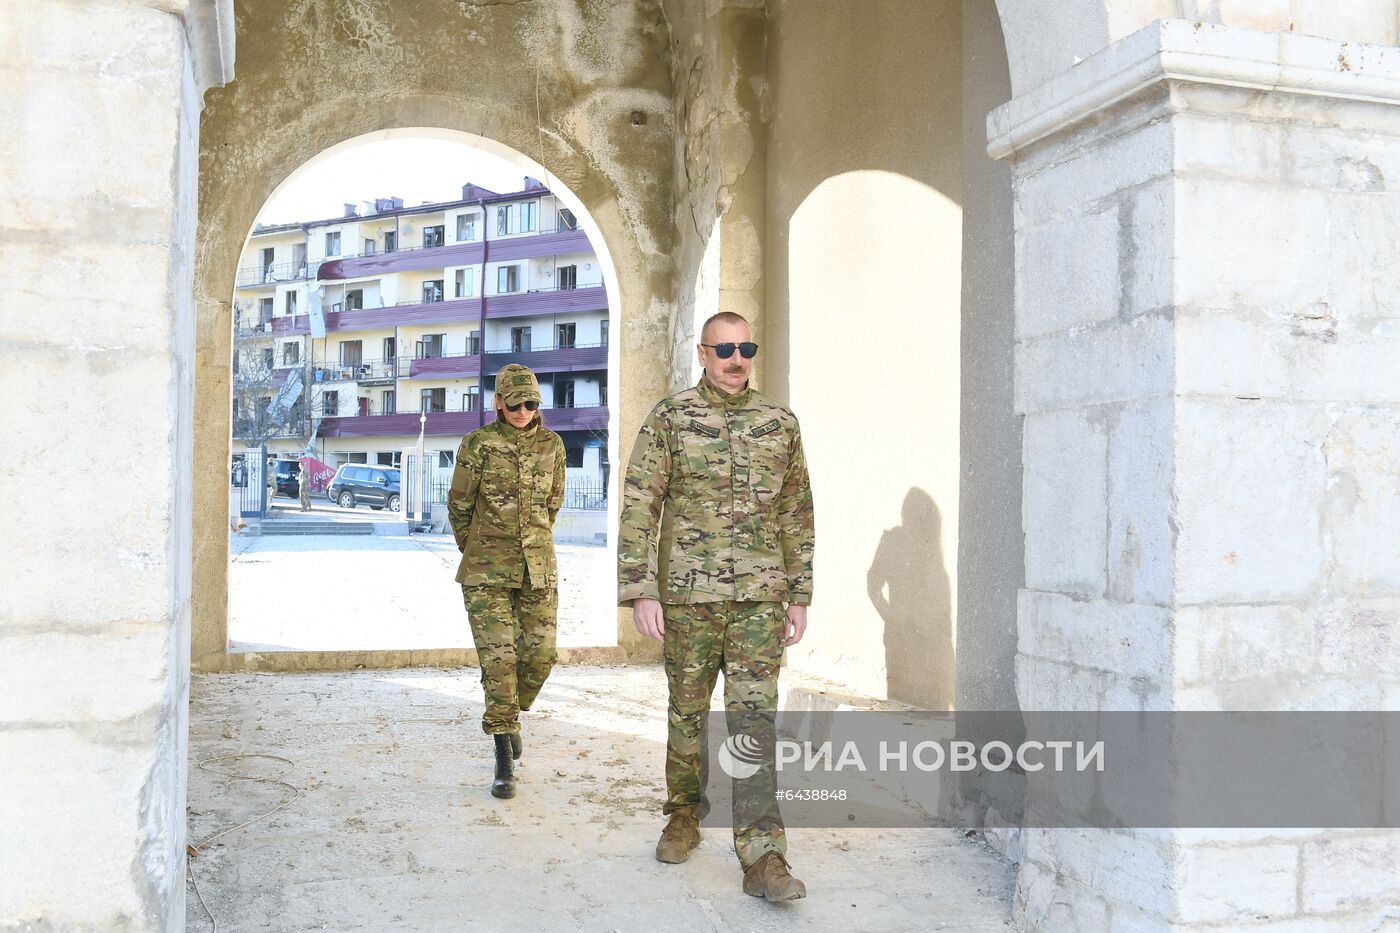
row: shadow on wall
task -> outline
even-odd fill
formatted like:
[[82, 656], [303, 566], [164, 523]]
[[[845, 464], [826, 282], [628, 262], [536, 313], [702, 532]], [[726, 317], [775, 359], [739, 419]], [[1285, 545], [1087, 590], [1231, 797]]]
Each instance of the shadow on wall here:
[[941, 514], [932, 496], [916, 486], [910, 489], [902, 503], [901, 524], [883, 532], [867, 576], [867, 589], [871, 603], [884, 622], [884, 642], [888, 697], [929, 710], [944, 711], [953, 709], [955, 681], [951, 588], [941, 547]]

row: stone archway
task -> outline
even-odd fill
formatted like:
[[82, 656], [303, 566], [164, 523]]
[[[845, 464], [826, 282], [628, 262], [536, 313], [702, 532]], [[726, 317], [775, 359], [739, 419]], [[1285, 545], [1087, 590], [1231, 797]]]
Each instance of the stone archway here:
[[[605, 23], [584, 20], [572, 3], [554, 2], [517, 10], [424, 2], [377, 8], [312, 1], [290, 7], [253, 0], [240, 6], [240, 57], [237, 81], [208, 93], [200, 134], [200, 212], [195, 257], [196, 330], [193, 615], [192, 661], [197, 668], [217, 669], [227, 664], [227, 534], [218, 503], [226, 493], [223, 469], [229, 437], [228, 364], [231, 341], [228, 297], [243, 239], [263, 201], [294, 171], [332, 147], [369, 133], [427, 127], [484, 141], [531, 158], [578, 199], [612, 256], [617, 300], [616, 437], [628, 437], [666, 383], [672, 269], [669, 214], [672, 131], [664, 28], [658, 8], [646, 3], [619, 5]], [[430, 12], [462, 28], [414, 39], [417, 19]], [[630, 624], [619, 627], [619, 650], [625, 655], [634, 645]], [[461, 662], [467, 655], [433, 656], [418, 663]]]
[[[675, 155], [675, 48], [708, 45], [719, 22], [763, 23], [763, 2], [441, 0], [240, 2], [128, 0], [85, 5], [42, 0], [4, 6], [6, 32], [15, 36], [13, 111], [24, 129], [0, 158], [24, 192], [5, 259], [34, 284], [24, 300], [29, 323], [5, 337], [28, 368], [15, 382], [11, 442], [28, 453], [9, 473], [22, 486], [40, 488], [80, 459], [102, 464], [68, 489], [83, 506], [60, 511], [38, 496], [21, 500], [5, 555], [6, 659], [22, 685], [4, 730], [11, 759], [25, 762], [10, 802], [23, 817], [4, 845], [22, 902], [6, 901], [6, 916], [63, 926], [177, 926], [181, 908], [190, 607], [208, 619], [205, 566], [220, 545], [206, 535], [191, 543], [192, 418], [196, 380], [226, 397], [227, 336], [217, 333], [237, 243], [196, 246], [196, 221], [243, 231], [280, 177], [331, 143], [382, 127], [434, 125], [490, 136], [550, 163], [606, 227], [621, 270], [623, 434], [667, 383], [674, 283], [694, 278], [705, 248], [677, 250]], [[1396, 43], [1393, 4], [1269, 4], [1183, 0], [1072, 0], [1047, 23], [1036, 0], [998, 0], [1016, 100], [993, 115], [994, 135], [1017, 169], [1018, 323], [1062, 324], [1075, 278], [1121, 283], [1120, 257], [1140, 272], [1121, 296], [1152, 311], [1126, 320], [1104, 307], [1099, 329], [1034, 333], [1021, 372], [1043, 417], [1027, 435], [1027, 530], [1044, 599], [1026, 600], [1023, 629], [1045, 653], [1109, 649], [1131, 691], [1105, 692], [1101, 675], [1053, 658], [1023, 668], [1033, 701], [1098, 707], [1145, 698], [1144, 677], [1162, 677], [1179, 705], [1259, 702], [1242, 673], [1308, 687], [1305, 701], [1368, 705], [1394, 697], [1395, 667], [1378, 672], [1370, 634], [1396, 621], [1394, 606], [1344, 603], [1397, 592], [1392, 560], [1366, 563], [1367, 550], [1394, 539], [1395, 512], [1379, 494], [1393, 484], [1396, 387], [1355, 375], [1393, 371], [1391, 335], [1355, 326], [1357, 314], [1394, 313], [1380, 292], [1395, 276], [1395, 195], [1374, 183], [1393, 168], [1397, 76], [1391, 52], [1342, 40]], [[1028, 833], [1021, 921], [1048, 929], [1094, 924], [1229, 926], [1242, 920], [1340, 927], [1383, 922], [1394, 884], [1366, 866], [1394, 862], [1393, 833], [1194, 837]], [[1065, 476], [1101, 478], [1111, 467], [1134, 481], [1113, 514], [1153, 518], [1169, 498], [1186, 505], [1174, 527], [1107, 525], [1105, 498], [1077, 495]], [[1268, 362], [1244, 386], [1200, 381], [1210, 325]], [[740, 156], [758, 133], [725, 132], [764, 118], [740, 108], [694, 128], [716, 144], [699, 158]], [[1284, 296], [1298, 313], [1270, 331], [1243, 306], [1293, 274], [1332, 269]], [[1145, 603], [1121, 612], [1082, 599], [1110, 536], [1120, 543], [1114, 590]], [[1258, 156], [1237, 179], [1205, 178], [1223, 167], [1221, 127]], [[1319, 620], [1330, 671], [1310, 652], [1272, 651]], [[1069, 409], [1140, 401], [1145, 387], [1158, 394], [1111, 424]], [[1252, 511], [1266, 469], [1291, 496], [1286, 508]], [[1229, 439], [1265, 452], [1235, 471], [1213, 467]], [[227, 411], [198, 422], [199, 443], [227, 438]], [[1320, 534], [1330, 547], [1326, 592], [1311, 587]], [[1176, 237], [1167, 205], [1214, 237]], [[201, 471], [193, 508], [224, 513]], [[145, 495], [112, 495], [112, 479], [140, 473]], [[736, 192], [747, 199], [784, 180], [758, 173]], [[83, 295], [49, 271], [57, 262], [80, 271]], [[699, 40], [666, 35], [689, 8]], [[199, 263], [199, 308], [190, 301], [193, 263]], [[202, 623], [196, 656], [215, 656]], [[1324, 404], [1348, 418], [1303, 417]], [[1183, 315], [1160, 289], [1190, 298]], [[762, 87], [762, 73], [745, 72], [745, 91]], [[727, 84], [730, 59], [708, 73]], [[1277, 559], [1276, 541], [1303, 542]], [[1291, 224], [1294, 206], [1317, 222]], [[190, 554], [200, 570], [191, 600]], [[1100, 210], [1119, 194], [1126, 210]]]

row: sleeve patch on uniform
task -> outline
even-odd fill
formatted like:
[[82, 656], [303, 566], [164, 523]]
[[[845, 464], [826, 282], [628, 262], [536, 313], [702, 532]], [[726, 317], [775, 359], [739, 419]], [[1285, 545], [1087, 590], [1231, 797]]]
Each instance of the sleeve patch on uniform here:
[[772, 419], [766, 423], [753, 429], [750, 433], [752, 437], [760, 437], [772, 433], [780, 428], [780, 422], [776, 419]]
[[720, 429], [711, 425], [707, 425], [695, 419], [691, 419], [691, 427], [696, 431], [712, 438], [717, 438], [720, 434]]

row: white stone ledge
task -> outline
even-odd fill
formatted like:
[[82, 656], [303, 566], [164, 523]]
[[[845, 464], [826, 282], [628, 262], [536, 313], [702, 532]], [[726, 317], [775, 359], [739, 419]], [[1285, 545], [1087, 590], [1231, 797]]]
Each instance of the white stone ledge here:
[[1178, 19], [1160, 19], [1107, 47], [1048, 82], [998, 107], [987, 115], [988, 154], [998, 160], [1092, 116], [1159, 83], [1173, 81], [1302, 94], [1387, 104], [1400, 103], [1400, 48], [1282, 33], [1272, 33]]
[[191, 55], [191, 67], [200, 96], [211, 87], [221, 86], [231, 81], [234, 75], [235, 41], [233, 0], [126, 0], [133, 5], [146, 7], [179, 17], [185, 32]]

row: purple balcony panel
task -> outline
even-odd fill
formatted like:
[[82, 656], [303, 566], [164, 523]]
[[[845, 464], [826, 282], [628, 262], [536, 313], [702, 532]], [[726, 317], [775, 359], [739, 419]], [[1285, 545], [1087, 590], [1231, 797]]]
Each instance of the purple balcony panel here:
[[574, 313], [596, 310], [606, 310], [608, 306], [605, 287], [600, 286], [584, 288], [519, 293], [486, 297], [487, 317], [492, 318], [501, 318], [560, 313]]
[[583, 431], [606, 431], [608, 427], [608, 410], [605, 405], [579, 408], [553, 408], [544, 410], [544, 419], [546, 427], [556, 432], [576, 430]]
[[[321, 436], [332, 437], [417, 436], [419, 429], [419, 412], [406, 412], [389, 415], [375, 415], [323, 418], [320, 427]], [[457, 412], [429, 413], [425, 434], [436, 435], [464, 435], [479, 426], [477, 412]]]
[[[353, 437], [416, 436], [419, 429], [419, 412], [407, 412], [388, 415], [376, 415], [333, 417], [322, 419], [319, 434], [324, 437]], [[606, 405], [582, 408], [544, 409], [544, 419], [547, 427], [555, 431], [584, 430], [594, 431], [607, 429], [608, 411]], [[475, 411], [430, 412], [425, 430], [425, 435], [461, 437], [480, 426], [482, 413]], [[495, 417], [494, 411], [486, 411], [484, 423], [490, 423]]]
[[[365, 256], [330, 259], [321, 263], [317, 275], [321, 280], [335, 280], [441, 267], [479, 264], [482, 260], [483, 243], [479, 242], [449, 244], [441, 247], [402, 250]], [[490, 241], [490, 261], [505, 261], [588, 251], [592, 249], [585, 233], [577, 230], [522, 236]]]
[[410, 361], [407, 378], [448, 377], [478, 376], [480, 372], [479, 357], [474, 355], [469, 356], [456, 356], [417, 358]]
[[450, 266], [479, 264], [482, 259], [482, 242], [448, 244], [440, 247], [396, 251], [365, 256], [331, 259], [321, 263], [316, 277], [323, 280], [334, 280]]
[[346, 332], [360, 330], [392, 328], [396, 326], [478, 320], [480, 316], [480, 298], [465, 298], [446, 301], [327, 313], [327, 331]]
[[520, 363], [530, 368], [536, 373], [589, 371], [606, 370], [608, 363], [608, 350], [606, 346], [496, 353], [488, 353], [486, 364], [488, 373], [498, 372], [503, 366], [513, 363]]
[[[416, 270], [479, 264], [482, 260], [483, 246], [481, 242], [451, 244], [423, 249], [408, 249], [364, 256], [330, 259], [321, 263], [316, 276], [323, 280], [336, 280]], [[585, 233], [577, 230], [522, 236], [490, 241], [490, 261], [505, 261], [588, 251], [592, 250]]]
[[274, 317], [271, 322], [273, 334], [284, 336], [304, 335], [309, 333], [309, 316], [305, 315]]
[[591, 247], [586, 235], [580, 230], [564, 230], [559, 232], [527, 236], [521, 236], [504, 239], [492, 239], [490, 243], [489, 260], [493, 262], [548, 256], [563, 253], [591, 252]]
[[[396, 326], [405, 326], [451, 322], [467, 322], [479, 320], [481, 299], [474, 297], [438, 302], [413, 304], [325, 313], [327, 332], [349, 332], [374, 329], [391, 329]], [[310, 331], [308, 315], [273, 318], [273, 333], [282, 336], [307, 335]]]

